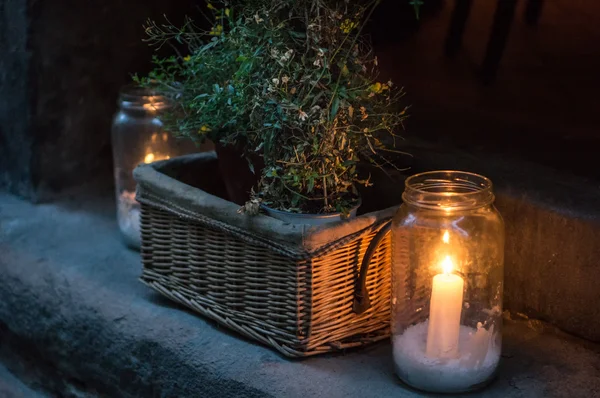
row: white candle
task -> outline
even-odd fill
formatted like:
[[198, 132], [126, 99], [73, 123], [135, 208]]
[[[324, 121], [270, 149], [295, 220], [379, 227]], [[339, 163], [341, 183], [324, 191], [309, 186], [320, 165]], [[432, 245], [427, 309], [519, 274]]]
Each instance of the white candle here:
[[430, 304], [430, 315], [428, 327], [426, 352], [427, 356], [435, 358], [456, 358], [459, 354], [458, 347], [460, 332], [460, 322], [462, 307], [464, 282], [461, 277], [452, 273], [452, 260], [448, 255], [441, 264], [445, 273], [436, 275], [433, 280], [433, 286]]

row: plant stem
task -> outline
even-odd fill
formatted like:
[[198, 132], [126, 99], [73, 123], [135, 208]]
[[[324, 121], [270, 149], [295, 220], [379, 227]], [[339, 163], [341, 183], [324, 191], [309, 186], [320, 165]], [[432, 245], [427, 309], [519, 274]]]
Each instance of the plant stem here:
[[[323, 176], [323, 183], [324, 195], [324, 199], [325, 207], [328, 207], [328, 200], [327, 185], [326, 178], [327, 177]], [[325, 168], [323, 165], [323, 174], [325, 174]]]
[[[355, 36], [349, 51], [345, 56], [343, 63], [347, 62], [347, 60], [353, 47], [355, 46], [357, 41], [361, 34], [367, 22], [372, 15], [376, 7], [380, 4], [381, 0], [375, 0], [369, 5], [371, 8], [359, 30]], [[327, 109], [331, 109], [332, 104], [337, 95], [340, 84], [341, 79], [343, 75], [340, 73], [337, 80], [332, 96]]]

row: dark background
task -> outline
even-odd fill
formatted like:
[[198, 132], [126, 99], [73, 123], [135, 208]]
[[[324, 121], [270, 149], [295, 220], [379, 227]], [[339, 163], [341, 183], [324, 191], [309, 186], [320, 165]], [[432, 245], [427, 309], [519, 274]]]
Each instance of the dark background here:
[[[374, 19], [373, 36], [383, 73], [405, 87], [412, 107], [407, 136], [479, 153], [490, 153], [534, 162], [577, 175], [600, 179], [600, 171], [596, 163], [600, 138], [600, 2], [585, 0], [473, 0], [462, 38], [462, 46], [452, 58], [445, 54], [445, 43], [448, 38], [453, 12], [458, 1], [444, 0], [425, 0], [420, 20], [416, 23], [410, 14], [411, 6], [402, 1], [384, 0]], [[513, 3], [516, 4], [504, 52], [498, 65], [496, 77], [486, 84], [482, 68], [490, 39], [494, 33], [494, 18], [499, 7], [505, 16]], [[537, 23], [526, 19], [527, 7], [541, 6]]]
[[[411, 117], [406, 126], [407, 148], [443, 148], [445, 152], [462, 151], [478, 155], [484, 163], [488, 154], [518, 161], [522, 160], [590, 180], [594, 185], [600, 178], [596, 162], [600, 133], [600, 2], [588, 0], [472, 0], [461, 43], [452, 56], [445, 53], [444, 44], [448, 36], [455, 5], [465, 0], [425, 0], [418, 21], [408, 0], [384, 0], [374, 16], [369, 29], [379, 57], [383, 80], [390, 78], [407, 89], [406, 101], [411, 104]], [[94, 179], [111, 180], [110, 124], [119, 88], [128, 82], [130, 73], [148, 71], [151, 51], [141, 40], [143, 36], [142, 24], [148, 18], [160, 18], [163, 13], [178, 22], [184, 14], [197, 15], [196, 7], [204, 7], [204, 2], [191, 0], [159, 1], [98, 1], [0, 0], [0, 186], [37, 201], [45, 201], [63, 189]], [[487, 49], [503, 47], [487, 45], [496, 31], [494, 21], [498, 7], [510, 16], [510, 31], [494, 77], [484, 80], [483, 67]], [[525, 16], [528, 3], [542, 4], [538, 20], [528, 22]], [[506, 11], [515, 3], [514, 15]]]

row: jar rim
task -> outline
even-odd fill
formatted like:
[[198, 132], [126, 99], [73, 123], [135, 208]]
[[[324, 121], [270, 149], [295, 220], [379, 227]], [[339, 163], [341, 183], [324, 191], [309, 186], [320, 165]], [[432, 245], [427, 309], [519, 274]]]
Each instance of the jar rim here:
[[121, 108], [138, 109], [148, 111], [158, 111], [168, 107], [168, 102], [166, 98], [157, 91], [150, 88], [141, 87], [141, 86], [133, 84], [129, 84], [121, 88], [119, 96], [119, 104]]
[[419, 173], [409, 177], [405, 182], [405, 190], [403, 194], [403, 200], [407, 203], [421, 207], [444, 210], [474, 208], [485, 206], [494, 202], [493, 184], [490, 179], [482, 175], [470, 172], [453, 170], [437, 170]]

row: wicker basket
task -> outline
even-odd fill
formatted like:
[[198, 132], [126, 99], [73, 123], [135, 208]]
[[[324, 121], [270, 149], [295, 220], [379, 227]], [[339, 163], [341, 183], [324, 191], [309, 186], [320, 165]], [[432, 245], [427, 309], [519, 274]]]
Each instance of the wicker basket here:
[[[137, 198], [141, 205], [142, 254], [143, 270], [141, 280], [164, 295], [244, 335], [274, 348], [288, 357], [302, 357], [360, 346], [389, 337], [390, 257], [390, 238], [385, 238], [374, 252], [366, 280], [371, 307], [359, 316], [352, 309], [360, 263], [371, 240], [395, 212], [395, 208], [360, 216], [350, 221], [343, 221], [320, 227], [287, 224], [267, 216], [248, 216], [237, 213], [239, 206], [218, 197], [225, 191], [217, 173], [218, 160], [212, 152], [139, 166], [134, 173], [138, 186]], [[194, 182], [192, 176], [200, 176], [201, 183]]]

